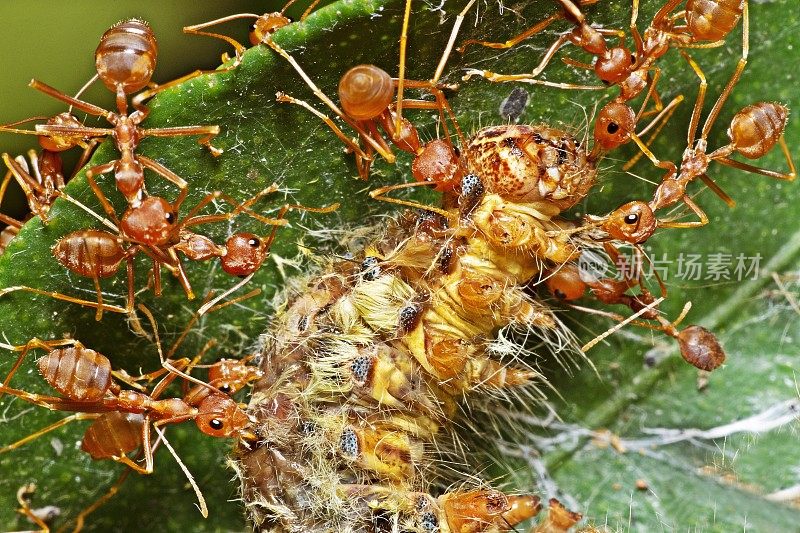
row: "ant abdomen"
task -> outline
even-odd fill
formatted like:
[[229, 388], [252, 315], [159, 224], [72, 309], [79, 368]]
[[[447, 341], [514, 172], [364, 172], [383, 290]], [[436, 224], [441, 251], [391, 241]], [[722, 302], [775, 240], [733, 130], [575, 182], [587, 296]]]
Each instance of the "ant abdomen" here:
[[560, 266], [556, 271], [549, 273], [545, 281], [547, 288], [553, 295], [562, 300], [570, 301], [579, 299], [584, 295], [588, 286], [581, 278], [580, 273], [580, 268], [573, 263], [567, 263]]
[[745, 0], [688, 0], [686, 6], [686, 12], [685, 16], [688, 28], [695, 40], [718, 41], [724, 39], [736, 25], [741, 17], [743, 12]]
[[111, 385], [111, 363], [104, 355], [78, 344], [69, 347], [53, 349], [37, 361], [40, 372], [47, 382], [62, 394], [70, 399], [84, 401], [96, 401], [101, 400]]
[[735, 150], [743, 156], [752, 159], [760, 158], [771, 150], [783, 134], [788, 118], [789, 113], [788, 108], [779, 103], [769, 102], [759, 102], [741, 109], [733, 118], [728, 133]]
[[369, 120], [377, 117], [387, 109], [394, 99], [395, 87], [389, 74], [382, 69], [373, 65], [359, 65], [347, 71], [342, 77], [338, 87], [340, 102], [346, 114], [356, 120]]
[[105, 32], [95, 52], [96, 66], [100, 78], [109, 90], [116, 93], [120, 90], [126, 94], [134, 93], [146, 87], [150, 81], [155, 68], [157, 55], [157, 42], [149, 25], [142, 21], [131, 19], [117, 24]]
[[55, 258], [66, 268], [82, 276], [102, 278], [113, 276], [117, 271], [120, 263], [125, 257], [125, 252], [119, 243], [117, 237], [104, 231], [96, 230], [85, 230], [71, 233], [63, 237], [57, 242], [52, 251]]
[[142, 445], [142, 434], [144, 422], [143, 414], [112, 411], [100, 415], [87, 429], [81, 444], [81, 449], [86, 452], [95, 460], [120, 457], [134, 451]]
[[679, 344], [682, 357], [689, 363], [699, 369], [707, 371], [711, 371], [717, 368], [724, 362], [726, 357], [724, 351], [713, 333], [701, 326], [693, 325], [687, 327], [676, 336]]

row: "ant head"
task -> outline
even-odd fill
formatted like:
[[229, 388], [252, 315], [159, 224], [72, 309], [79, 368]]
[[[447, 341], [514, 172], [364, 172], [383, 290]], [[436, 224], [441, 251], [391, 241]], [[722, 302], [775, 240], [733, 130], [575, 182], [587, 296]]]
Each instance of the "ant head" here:
[[249, 424], [249, 418], [233, 399], [223, 394], [212, 393], [201, 401], [197, 408], [199, 412], [195, 419], [198, 428], [205, 434], [216, 437], [233, 437], [242, 432]]
[[[79, 137], [65, 135], [51, 136], [42, 135], [38, 137], [40, 145], [43, 149], [55, 152], [63, 151], [79, 145], [83, 140]], [[67, 112], [63, 112], [50, 118], [46, 123], [48, 125], [61, 126], [77, 128], [83, 127], [83, 124], [73, 115]]]
[[636, 62], [636, 58], [627, 48], [619, 46], [611, 48], [597, 58], [594, 67], [597, 76], [604, 82], [608, 84], [616, 84], [621, 82], [627, 78], [634, 69]]
[[634, 201], [623, 205], [609, 215], [603, 224], [603, 228], [615, 239], [634, 244], [640, 244], [646, 241], [654, 232], [657, 226], [657, 221], [654, 213], [647, 203], [639, 201]]
[[699, 369], [707, 371], [711, 371], [717, 368], [724, 362], [726, 357], [724, 351], [720, 345], [714, 334], [700, 326], [692, 325], [687, 327], [676, 336], [679, 344], [682, 357], [689, 363]]
[[126, 94], [134, 93], [146, 87], [150, 81], [156, 65], [157, 51], [157, 44], [152, 31], [148, 24], [142, 21], [131, 19], [117, 24], [104, 33], [95, 52], [96, 68], [99, 76], [108, 89], [115, 93], [120, 89]]
[[625, 143], [630, 139], [630, 134], [634, 132], [636, 124], [636, 117], [631, 107], [625, 104], [614, 102], [610, 102], [601, 109], [595, 121], [594, 135], [595, 141], [598, 144], [605, 150], [612, 150]]
[[345, 113], [352, 118], [358, 120], [368, 120], [376, 118], [388, 108], [394, 98], [395, 90], [394, 85], [389, 74], [375, 65], [359, 65], [350, 69], [342, 76], [338, 87], [340, 103]]
[[545, 283], [549, 291], [559, 299], [569, 301], [581, 298], [584, 294], [587, 288], [587, 284], [581, 279], [579, 267], [571, 262], [563, 265], [557, 270], [549, 273]]
[[240, 277], [249, 275], [258, 270], [268, 255], [269, 251], [267, 242], [257, 235], [250, 233], [237, 233], [230, 236], [227, 240], [225, 245], [226, 253], [221, 259], [222, 266], [223, 270], [229, 274]]
[[250, 28], [249, 37], [251, 45], [255, 46], [264, 42], [264, 38], [279, 29], [290, 24], [291, 20], [278, 11], [271, 13], [267, 13], [257, 18]]
[[444, 192], [453, 191], [459, 184], [464, 174], [460, 158], [452, 144], [444, 140], [436, 139], [428, 143], [415, 158], [412, 164], [412, 172], [415, 179], [420, 182], [435, 183], [437, 191]]
[[139, 206], [129, 208], [123, 216], [120, 225], [123, 234], [135, 242], [148, 245], [160, 246], [168, 243], [179, 218], [172, 205], [164, 199], [156, 196], [149, 196], [143, 200]]

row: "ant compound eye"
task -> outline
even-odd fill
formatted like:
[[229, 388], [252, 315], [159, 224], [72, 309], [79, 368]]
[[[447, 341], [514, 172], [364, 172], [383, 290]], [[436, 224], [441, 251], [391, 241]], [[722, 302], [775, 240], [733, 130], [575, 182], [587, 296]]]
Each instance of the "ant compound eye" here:
[[217, 431], [221, 430], [224, 426], [224, 423], [220, 420], [215, 418], [209, 421], [209, 425], [213, 430]]
[[165, 213], [165, 219], [169, 224], [173, 224], [176, 218], [176, 215], [172, 212], [169, 212]]
[[610, 122], [607, 126], [607, 132], [610, 134], [614, 134], [618, 132], [620, 128], [619, 124], [615, 122]]
[[631, 65], [635, 64], [637, 60], [635, 54], [632, 53], [630, 56], [630, 61]]
[[636, 224], [639, 220], [639, 215], [637, 214], [629, 214], [624, 217], [624, 222], [627, 224], [632, 225]]
[[258, 248], [261, 244], [261, 243], [260, 239], [256, 238], [250, 238], [248, 241], [248, 245], [254, 248]]
[[227, 384], [220, 386], [217, 388], [222, 392], [226, 394], [231, 394], [232, 390], [232, 388]]

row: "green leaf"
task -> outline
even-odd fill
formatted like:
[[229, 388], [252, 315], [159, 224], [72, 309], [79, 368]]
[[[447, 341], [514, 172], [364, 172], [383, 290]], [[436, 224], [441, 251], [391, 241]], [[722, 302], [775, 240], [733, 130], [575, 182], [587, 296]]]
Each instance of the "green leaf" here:
[[[589, 432], [606, 428], [628, 441], [645, 437], [646, 428], [713, 428], [762, 412], [771, 405], [797, 397], [794, 382], [800, 321], [780, 294], [762, 292], [773, 287], [768, 274], [798, 269], [797, 186], [715, 165], [711, 174], [739, 203], [732, 211], [706, 191], [697, 198], [713, 222], [699, 230], [663, 230], [649, 242], [653, 258], [671, 260], [667, 313], [674, 318], [688, 299], [695, 303], [688, 320], [715, 329], [728, 352], [729, 362], [710, 376], [707, 391], [696, 390], [696, 372], [677, 358], [672, 344], [631, 326], [588, 352], [598, 372], [586, 368], [569, 377], [554, 364], [547, 375], [560, 395], [551, 400], [564, 423], [542, 431], [520, 423], [517, 442], [499, 458], [519, 490], [550, 489], [535, 473], [549, 472], [564, 499], [572, 499], [592, 522], [623, 529], [690, 528], [725, 531], [748, 525], [758, 530], [792, 530], [800, 518], [797, 509], [765, 500], [763, 495], [798, 483], [796, 435], [784, 428], [758, 437], [746, 432], [708, 441], [695, 440], [624, 455], [592, 443]], [[257, 205], [269, 214], [287, 199], [314, 207], [341, 201], [342, 207], [333, 215], [293, 213], [272, 250], [273, 261], [249, 285], [263, 289], [263, 295], [204, 318], [179, 352], [190, 357], [211, 337], [219, 341], [206, 358], [246, 354], [268, 322], [273, 291], [310, 268], [296, 256], [318, 257], [336, 245], [335, 227], [364, 224], [369, 214], [394, 210], [367, 197], [368, 189], [410, 180], [409, 159], [401, 154], [395, 167], [379, 162], [369, 183], [357, 180], [352, 159], [326, 127], [302, 108], [274, 103], [279, 89], [322, 108], [291, 67], [263, 45], [250, 50], [235, 71], [201, 76], [154, 98], [147, 125], [220, 124], [222, 132], [213, 143], [226, 151], [216, 160], [192, 139], [146, 139], [139, 150], [187, 179], [192, 189], [186, 207], [216, 189], [242, 200], [276, 181], [292, 193], [268, 198]], [[222, 463], [231, 443], [205, 437], [190, 423], [169, 430], [170, 441], [196, 477], [211, 510], [204, 522], [192, 504], [194, 496], [172, 458], [161, 450], [153, 476], [131, 476], [117, 496], [90, 517], [90, 530], [134, 529], [146, 519], [162, 530], [239, 530], [245, 528], [230, 470]], [[337, 2], [275, 35], [326, 93], [334, 96], [339, 77], [348, 67], [368, 61], [396, 73], [401, 0]], [[16, 488], [30, 481], [38, 483], [34, 506], [57, 505], [70, 518], [105, 491], [124, 469], [113, 462], [93, 462], [77, 446], [86, 423], [78, 423], [0, 456], [0, 523], [22, 530], [28, 523], [14, 516]], [[110, 357], [114, 365], [133, 373], [158, 367], [152, 342], [133, 335], [120, 317], [109, 314], [98, 324], [92, 310], [19, 292], [0, 299], [0, 333], [12, 344], [69, 334]], [[798, 58], [800, 17], [789, 0], [751, 4], [751, 61], [712, 132], [710, 147], [725, 143], [725, 124], [737, 109], [758, 100], [777, 100], [800, 109], [793, 68]], [[98, 224], [71, 204], [56, 202], [48, 227], [31, 221], [0, 261], [0, 286], [26, 285], [93, 299], [92, 282], [69, 275], [53, 259], [49, 250], [61, 235]], [[423, 80], [431, 76], [462, 3], [450, 1], [442, 14], [416, 2], [410, 35], [408, 77]], [[520, 122], [554, 124], [581, 132], [602, 92], [523, 86], [531, 97]], [[658, 87], [665, 101], [680, 93], [687, 98], [652, 148], [662, 159], [679, 160], [697, 84], [696, 76], [674, 50], [660, 64], [666, 72]], [[505, 39], [556, 10], [550, 2], [518, 2], [507, 5], [501, 16], [493, 3], [466, 18], [461, 38]], [[507, 52], [472, 48], [463, 59], [456, 54], [448, 64], [445, 81], [459, 84], [463, 66], [503, 72], [528, 72], [555, 37], [550, 30]], [[498, 107], [515, 85], [496, 85], [472, 79], [452, 95], [451, 102], [465, 131], [503, 122]], [[763, 256], [758, 280], [686, 280], [676, 278], [679, 254]], [[648, 197], [654, 186], [620, 172], [621, 163], [636, 152], [631, 147], [610, 157], [601, 182], [579, 210], [601, 214], [630, 199]], [[147, 292], [136, 297], [156, 313], [163, 342], [171, 344], [200, 302], [188, 302], [176, 281], [167, 278], [162, 298]], [[3, 396], [0, 400], [3, 445], [63, 417]], [[709, 77], [708, 110], [740, 56], [740, 35], [736, 29], [723, 48], [690, 51]], [[186, 265], [197, 294], [231, 287], [235, 282], [213, 262]], [[627, 1], [607, 2], [585, 9], [590, 19], [607, 27], [627, 27], [630, 7]], [[570, 312], [570, 325], [587, 340], [611, 325], [608, 321]], [[48, 393], [30, 358], [11, 383], [20, 389]], [[548, 80], [596, 84], [592, 77], [555, 62], [545, 71]], [[81, 173], [68, 187], [69, 193], [102, 213]], [[122, 303], [126, 285], [123, 274], [102, 283], [108, 301]], [[427, 140], [437, 134], [432, 113], [410, 111]], [[174, 198], [176, 189], [157, 176], [148, 176], [148, 192]], [[643, 366], [644, 356], [657, 343], [669, 354], [653, 368]], [[645, 161], [633, 168], [638, 175], [656, 182], [662, 173]], [[785, 168], [781, 154], [777, 150], [757, 162], [767, 168]], [[218, 242], [231, 231], [226, 223], [201, 228]], [[93, 156], [93, 165], [116, 157], [114, 147], [106, 144]], [[264, 233], [269, 230], [242, 215], [234, 227]], [[800, 125], [791, 120], [786, 137], [791, 148], [800, 143]], [[125, 205], [106, 178], [100, 180], [119, 211]], [[148, 261], [137, 261], [137, 287], [145, 287]], [[659, 6], [652, 3], [638, 16], [641, 28]], [[10, 368], [14, 356], [0, 358], [0, 376]], [[538, 457], [516, 453], [538, 443]], [[636, 491], [635, 479], [646, 480], [649, 491]]]

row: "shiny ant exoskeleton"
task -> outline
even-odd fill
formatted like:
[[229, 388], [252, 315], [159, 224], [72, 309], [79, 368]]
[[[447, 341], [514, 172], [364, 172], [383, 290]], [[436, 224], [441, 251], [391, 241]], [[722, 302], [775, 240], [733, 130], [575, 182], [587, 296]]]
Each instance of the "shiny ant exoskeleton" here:
[[[210, 144], [211, 139], [219, 133], [219, 126], [184, 126], [160, 128], [141, 128], [141, 124], [149, 114], [149, 109], [141, 103], [155, 94], [181, 82], [195, 74], [143, 91], [149, 84], [156, 65], [157, 44], [151, 29], [145, 22], [132, 19], [117, 24], [104, 33], [95, 53], [97, 75], [104, 85], [116, 95], [117, 114], [74, 97], [69, 96], [37, 80], [32, 80], [30, 86], [83, 112], [104, 118], [114, 127], [110, 128], [85, 127], [81, 124], [38, 124], [34, 131], [0, 128], [1, 131], [33, 134], [56, 139], [79, 139], [85, 142], [104, 137], [112, 137], [120, 155], [118, 159], [89, 168], [86, 173], [87, 179], [108, 212], [110, 205], [96, 183], [95, 176], [113, 171], [117, 188], [131, 205], [137, 205], [143, 200], [145, 168], [157, 173], [184, 191], [187, 183], [156, 161], [134, 152], [142, 138], [148, 137], [201, 136], [199, 142], [207, 147], [216, 156], [222, 152]], [[141, 90], [132, 100], [134, 112], [128, 113], [128, 96]]]

